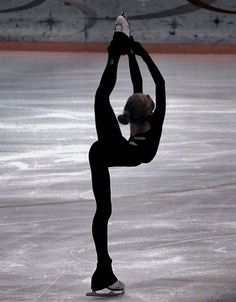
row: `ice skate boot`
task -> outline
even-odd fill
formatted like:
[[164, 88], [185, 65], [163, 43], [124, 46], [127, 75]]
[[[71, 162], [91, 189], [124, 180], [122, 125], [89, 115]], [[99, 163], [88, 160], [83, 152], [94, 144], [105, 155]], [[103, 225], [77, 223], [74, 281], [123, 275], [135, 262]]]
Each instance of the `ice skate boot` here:
[[130, 25], [129, 23], [126, 15], [125, 12], [121, 12], [123, 13], [117, 17], [115, 24], [115, 33], [118, 32], [125, 34], [129, 39], [131, 32]]
[[125, 55], [129, 53], [130, 51], [130, 26], [126, 16], [125, 15], [124, 11], [121, 16], [120, 14], [116, 19], [114, 32], [113, 39], [110, 44], [108, 48], [108, 50], [111, 49], [115, 49], [116, 52], [122, 55]]
[[86, 296], [99, 297], [111, 297], [123, 295], [125, 294], [125, 290], [124, 292], [125, 287], [124, 283], [120, 282], [122, 281], [117, 280], [116, 282], [111, 285], [106, 287], [106, 288], [99, 290], [92, 290], [92, 292], [90, 292], [86, 293]]
[[101, 263], [97, 263], [97, 267], [92, 277], [91, 284], [91, 288], [93, 290], [85, 295], [89, 296], [115, 296], [124, 294], [124, 284], [120, 281], [117, 278], [114, 274], [112, 268], [112, 262], [110, 259], [109, 261]]

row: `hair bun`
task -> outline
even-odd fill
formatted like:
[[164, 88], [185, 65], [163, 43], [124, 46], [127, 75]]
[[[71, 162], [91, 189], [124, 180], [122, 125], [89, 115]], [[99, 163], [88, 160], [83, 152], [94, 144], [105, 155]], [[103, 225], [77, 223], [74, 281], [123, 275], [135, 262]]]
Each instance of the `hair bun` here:
[[124, 114], [120, 114], [122, 115], [118, 115], [118, 120], [121, 124], [125, 125], [129, 124], [130, 121], [128, 116]]

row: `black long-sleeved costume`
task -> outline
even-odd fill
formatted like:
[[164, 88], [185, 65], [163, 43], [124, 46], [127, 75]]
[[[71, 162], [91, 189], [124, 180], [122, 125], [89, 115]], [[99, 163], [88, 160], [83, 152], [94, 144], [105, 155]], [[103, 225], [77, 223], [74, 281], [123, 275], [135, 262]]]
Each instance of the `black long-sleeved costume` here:
[[[165, 89], [165, 82], [159, 70], [147, 52], [145, 50], [142, 57], [148, 68], [154, 81], [156, 88], [156, 107], [149, 121], [152, 128], [145, 133], [133, 135], [128, 141], [122, 136], [118, 122], [110, 103], [109, 97], [115, 85], [117, 76], [117, 69], [120, 56], [109, 51], [108, 56], [108, 61], [102, 76], [95, 98], [95, 118], [98, 141], [93, 144], [90, 150], [89, 155], [92, 178], [92, 185], [97, 207], [93, 221], [92, 230], [97, 253], [97, 268], [92, 278], [92, 289], [97, 290], [101, 289], [114, 283], [117, 279], [112, 271], [111, 263], [112, 261], [108, 252], [108, 242], [107, 233], [108, 221], [112, 213], [109, 167], [118, 166], [136, 166], [142, 163], [150, 162], [156, 154], [158, 147], [162, 131], [162, 125], [164, 120], [166, 104]], [[142, 77], [134, 54], [129, 54], [129, 60], [130, 72], [133, 85], [133, 93], [142, 92]]]

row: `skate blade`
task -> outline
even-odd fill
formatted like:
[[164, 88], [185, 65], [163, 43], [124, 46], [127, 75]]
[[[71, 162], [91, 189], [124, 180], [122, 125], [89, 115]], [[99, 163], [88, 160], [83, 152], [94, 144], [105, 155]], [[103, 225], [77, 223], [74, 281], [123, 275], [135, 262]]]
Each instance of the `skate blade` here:
[[123, 290], [115, 290], [117, 291], [112, 290], [106, 291], [108, 290], [104, 291], [103, 290], [101, 291], [94, 291], [86, 293], [86, 296], [97, 297], [111, 297], [120, 296], [125, 294], [125, 291]]

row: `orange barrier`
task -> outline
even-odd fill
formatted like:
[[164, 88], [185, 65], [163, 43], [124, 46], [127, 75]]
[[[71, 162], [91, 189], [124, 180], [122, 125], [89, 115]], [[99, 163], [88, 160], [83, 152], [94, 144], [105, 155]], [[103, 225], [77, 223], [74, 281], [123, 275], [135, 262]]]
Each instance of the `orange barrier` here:
[[[67, 52], [105, 52], [108, 44], [106, 43], [90, 43], [68, 42], [43, 42], [0, 42], [0, 50], [5, 51], [44, 51]], [[222, 45], [184, 44], [144, 44], [145, 48], [149, 51], [153, 53], [174, 53], [207, 54], [236, 54], [236, 45]]]

